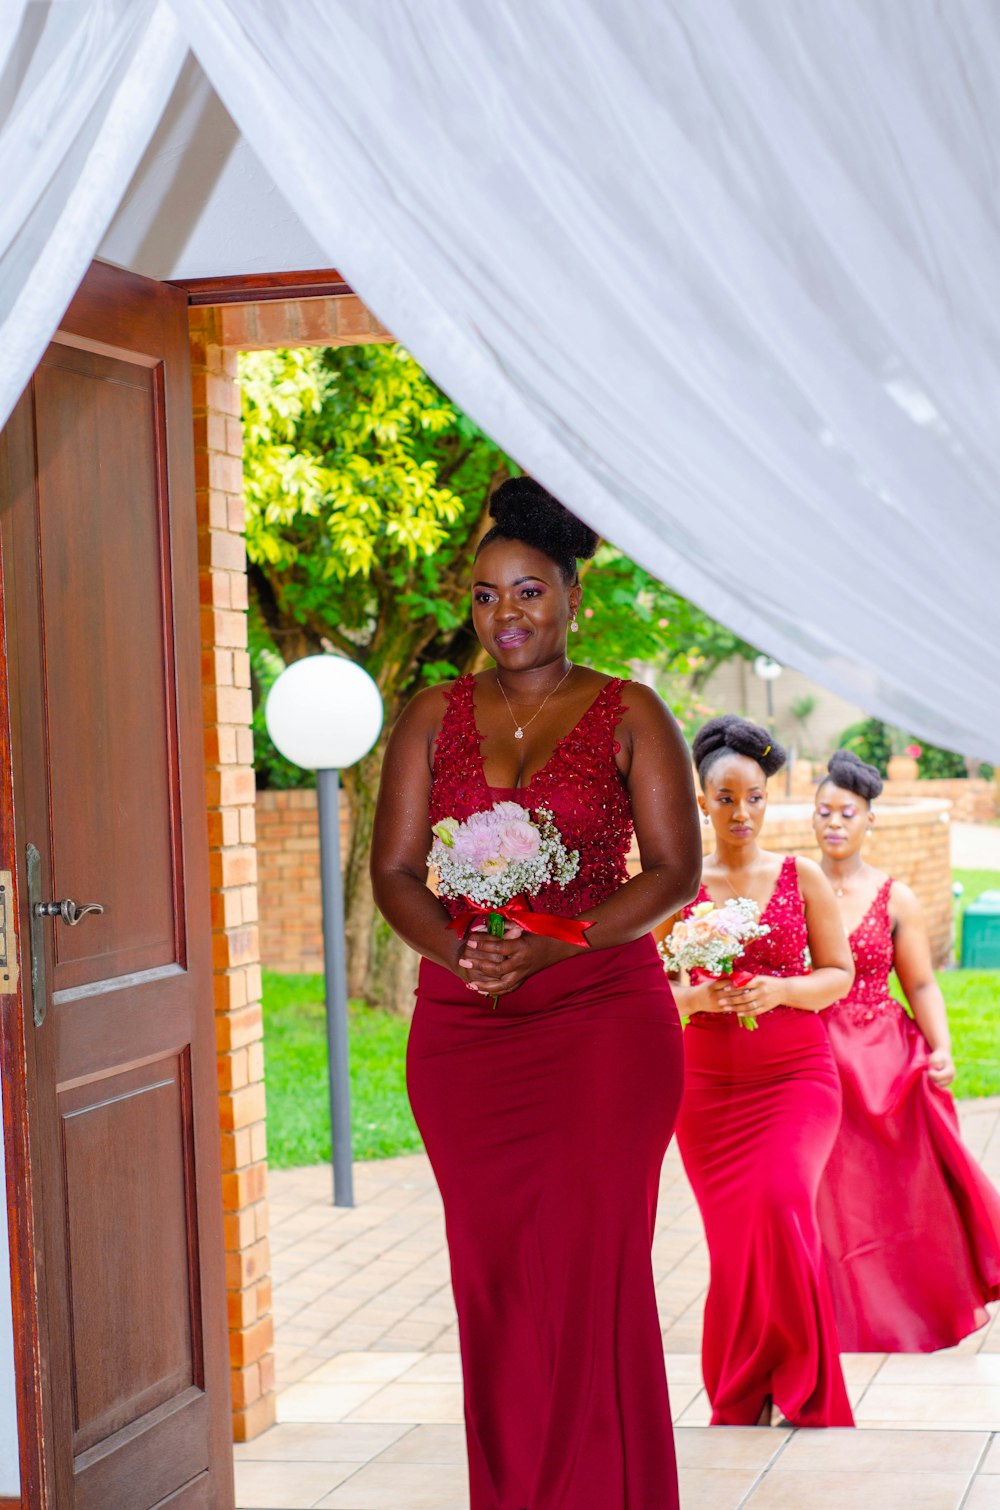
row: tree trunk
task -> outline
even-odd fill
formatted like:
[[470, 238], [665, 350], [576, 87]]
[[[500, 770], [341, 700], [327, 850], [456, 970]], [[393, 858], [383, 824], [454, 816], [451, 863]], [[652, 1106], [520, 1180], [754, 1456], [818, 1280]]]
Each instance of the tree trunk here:
[[407, 1016], [412, 1013], [418, 957], [387, 925], [376, 910], [369, 875], [369, 854], [379, 777], [387, 736], [387, 731], [369, 755], [342, 775], [350, 823], [350, 837], [345, 872], [345, 931], [348, 995]]

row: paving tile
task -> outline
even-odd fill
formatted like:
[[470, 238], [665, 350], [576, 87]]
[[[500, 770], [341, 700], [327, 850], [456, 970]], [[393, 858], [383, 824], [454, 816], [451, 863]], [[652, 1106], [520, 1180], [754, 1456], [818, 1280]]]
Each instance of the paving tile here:
[[263, 1510], [310, 1510], [318, 1501], [359, 1470], [357, 1463], [248, 1461], [242, 1460], [235, 1463], [236, 1497], [239, 1506], [259, 1507]]
[[890, 1386], [916, 1384], [939, 1386], [983, 1384], [1000, 1386], [1000, 1356], [983, 1354], [977, 1349], [957, 1348], [930, 1355], [894, 1355], [888, 1358], [878, 1373], [878, 1384]]
[[237, 1445], [233, 1451], [236, 1462], [251, 1461], [364, 1463], [390, 1448], [394, 1443], [413, 1428], [400, 1424], [342, 1424], [290, 1422], [276, 1425], [250, 1442]]
[[[684, 1510], [738, 1510], [745, 1502], [747, 1494], [753, 1485], [756, 1475], [752, 1470], [733, 1468], [719, 1468], [698, 1467], [680, 1467], [679, 1476], [680, 1503]], [[800, 1504], [795, 1510], [804, 1510]], [[846, 1510], [842, 1505], [838, 1510]]]
[[1000, 1429], [993, 1438], [980, 1471], [985, 1474], [1000, 1475]]
[[401, 1382], [410, 1383], [440, 1383], [461, 1384], [462, 1380], [461, 1360], [457, 1353], [424, 1355], [413, 1367], [408, 1368]]
[[317, 1510], [468, 1510], [467, 1474], [465, 1468], [436, 1465], [378, 1463], [358, 1470], [351, 1479], [318, 1502]]
[[303, 1382], [291, 1386], [280, 1393], [277, 1402], [277, 1414], [279, 1422], [338, 1422], [378, 1391], [378, 1384], [314, 1384]]
[[772, 1473], [840, 1470], [846, 1472], [891, 1471], [964, 1472], [971, 1477], [980, 1461], [988, 1436], [982, 1432], [886, 1429], [866, 1431], [835, 1429], [798, 1429], [772, 1469]]
[[781, 1453], [792, 1433], [789, 1428], [711, 1427], [678, 1427], [674, 1430], [678, 1464], [683, 1468], [728, 1469], [745, 1469], [760, 1473]]
[[390, 1463], [417, 1463], [432, 1464], [437, 1463], [460, 1467], [466, 1464], [466, 1448], [464, 1427], [456, 1424], [439, 1424], [410, 1427], [390, 1446], [380, 1454], [377, 1461], [381, 1464]]
[[778, 1472], [770, 1470], [746, 1503], [749, 1510], [959, 1510], [969, 1481], [968, 1475], [952, 1473], [872, 1472], [866, 1474], [834, 1471]]
[[394, 1383], [380, 1389], [368, 1397], [350, 1412], [349, 1419], [355, 1421], [411, 1422], [415, 1424], [445, 1422], [460, 1423], [464, 1420], [462, 1391], [459, 1385], [451, 1383]]
[[337, 1384], [381, 1384], [397, 1378], [421, 1362], [423, 1356], [418, 1353], [391, 1353], [351, 1352], [338, 1354], [314, 1370], [308, 1377], [308, 1383]]
[[992, 1430], [1000, 1419], [1000, 1386], [953, 1384], [939, 1386], [931, 1384], [886, 1385], [875, 1383], [869, 1387], [855, 1415], [858, 1426], [905, 1425], [920, 1429], [946, 1425], [955, 1428]]
[[976, 1478], [967, 1498], [963, 1503], [962, 1510], [997, 1510], [1000, 1505], [1000, 1475], [983, 1475]]

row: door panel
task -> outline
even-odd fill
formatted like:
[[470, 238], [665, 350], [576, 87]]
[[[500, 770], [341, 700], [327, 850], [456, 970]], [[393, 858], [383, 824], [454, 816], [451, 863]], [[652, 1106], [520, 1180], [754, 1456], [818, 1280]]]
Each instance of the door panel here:
[[[44, 1427], [44, 1503], [60, 1510], [148, 1510], [158, 1504], [232, 1506], [232, 1477], [202, 748], [198, 596], [186, 305], [178, 291], [102, 266], [94, 266], [0, 441], [0, 535], [8, 657], [14, 805], [14, 854], [0, 863], [20, 872], [23, 1013], [39, 1329], [37, 1365]], [[30, 841], [40, 850], [44, 901], [98, 902], [105, 909], [70, 928], [61, 917], [42, 920], [46, 999], [32, 1002], [23, 852]], [[42, 1005], [45, 1020], [35, 1029], [31, 1010]]]
[[[38, 484], [39, 571], [50, 789], [49, 835], [53, 882], [59, 897], [99, 898], [107, 909], [100, 926], [54, 929], [54, 988], [59, 990], [177, 961], [175, 876], [181, 887], [175, 743], [176, 715], [169, 641], [164, 631], [170, 597], [169, 556], [162, 553], [167, 496], [161, 468], [165, 414], [158, 368], [57, 346], [46, 355], [35, 379], [37, 446], [46, 463]], [[80, 676], [81, 656], [101, 668], [99, 677]], [[80, 447], [98, 460], [93, 468], [79, 467]]]

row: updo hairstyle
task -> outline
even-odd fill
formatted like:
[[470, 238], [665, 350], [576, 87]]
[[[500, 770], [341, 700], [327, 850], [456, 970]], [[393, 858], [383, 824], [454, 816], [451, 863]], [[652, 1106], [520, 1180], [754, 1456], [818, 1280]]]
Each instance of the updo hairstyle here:
[[844, 790], [851, 792], [869, 804], [879, 796], [883, 789], [883, 780], [877, 769], [864, 761], [854, 752], [848, 749], [837, 749], [829, 760], [827, 774], [820, 783], [819, 790], [829, 782]]
[[476, 555], [497, 539], [518, 541], [545, 554], [558, 566], [565, 581], [570, 585], [578, 579], [577, 562], [594, 556], [599, 538], [597, 533], [571, 513], [555, 498], [530, 477], [510, 478], [497, 488], [490, 502], [490, 516], [496, 521], [480, 542]]
[[729, 753], [747, 757], [757, 763], [767, 778], [776, 773], [786, 762], [786, 752], [773, 738], [767, 730], [735, 715], [727, 714], [708, 721], [696, 734], [692, 747], [692, 752], [701, 785], [704, 791], [706, 775], [719, 758]]

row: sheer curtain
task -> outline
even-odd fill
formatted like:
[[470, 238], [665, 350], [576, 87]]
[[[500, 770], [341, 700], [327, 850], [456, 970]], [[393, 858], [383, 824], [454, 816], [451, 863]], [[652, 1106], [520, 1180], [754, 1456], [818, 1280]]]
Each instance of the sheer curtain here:
[[16, 402], [90, 263], [167, 102], [187, 50], [172, 10], [154, 0], [83, 0], [79, 3], [28, 4], [25, 0], [0, 0], [0, 255], [0, 424]]
[[991, 1], [785, 0], [750, 7], [738, 0], [553, 0], [390, 0], [368, 7], [341, 0], [170, 0], [181, 31], [245, 136], [330, 257], [382, 319], [465, 409], [535, 475], [649, 569], [762, 648], [918, 734], [978, 756], [1000, 758], [1000, 701], [997, 690], [1000, 440], [1000, 229], [995, 188], [1000, 121], [1000, 19]]

